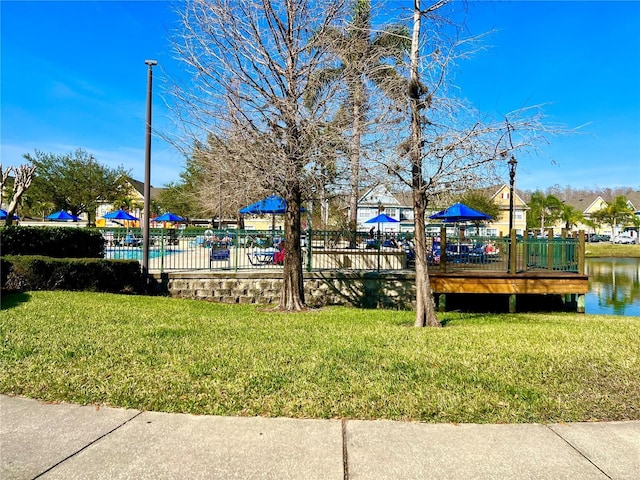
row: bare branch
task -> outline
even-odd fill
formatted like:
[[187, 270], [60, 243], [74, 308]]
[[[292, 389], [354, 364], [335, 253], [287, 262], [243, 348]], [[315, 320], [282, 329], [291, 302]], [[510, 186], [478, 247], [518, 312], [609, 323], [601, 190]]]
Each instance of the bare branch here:
[[11, 225], [13, 221], [13, 216], [16, 210], [22, 196], [31, 185], [35, 173], [36, 167], [31, 165], [20, 165], [20, 166], [12, 168], [14, 172], [14, 184], [12, 197], [7, 208], [7, 212], [6, 225]]

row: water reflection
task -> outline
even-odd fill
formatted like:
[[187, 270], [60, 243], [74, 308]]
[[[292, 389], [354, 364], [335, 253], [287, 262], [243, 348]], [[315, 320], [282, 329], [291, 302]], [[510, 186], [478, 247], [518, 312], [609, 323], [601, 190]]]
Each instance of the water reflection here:
[[586, 270], [589, 276], [589, 292], [586, 297], [586, 314], [606, 314], [632, 316], [640, 316], [640, 258], [588, 258], [586, 262]]

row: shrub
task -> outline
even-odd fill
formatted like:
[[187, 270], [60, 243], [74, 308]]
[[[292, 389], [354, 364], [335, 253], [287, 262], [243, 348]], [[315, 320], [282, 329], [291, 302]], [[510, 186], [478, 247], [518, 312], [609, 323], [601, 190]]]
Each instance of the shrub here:
[[61, 227], [40, 227], [11, 226], [0, 228], [0, 254], [5, 255], [41, 255], [59, 258], [104, 258], [105, 243], [100, 231], [93, 229]]
[[143, 289], [143, 282], [139, 262], [128, 260], [83, 259], [66, 258], [62, 259], [39, 256], [9, 256], [3, 258], [2, 267], [3, 290], [12, 291], [39, 290], [67, 290], [121, 293], [141, 293]]

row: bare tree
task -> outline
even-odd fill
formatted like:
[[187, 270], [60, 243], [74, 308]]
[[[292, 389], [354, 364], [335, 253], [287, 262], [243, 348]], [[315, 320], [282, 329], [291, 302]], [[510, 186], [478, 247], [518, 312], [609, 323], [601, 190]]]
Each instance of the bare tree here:
[[2, 168], [2, 164], [0, 162], [0, 207], [2, 204], [2, 202], [5, 188], [7, 184], [13, 167], [8, 167], [6, 170]]
[[[530, 147], [543, 138], [540, 132], [550, 131], [541, 124], [541, 117], [535, 107], [514, 112], [499, 121], [487, 123], [480, 114], [450, 93], [451, 86], [447, 76], [455, 60], [468, 55], [470, 50], [462, 51], [460, 46], [474, 46], [473, 39], [460, 40], [449, 32], [457, 27], [453, 21], [442, 14], [444, 7], [453, 2], [446, 0], [433, 1], [425, 9], [421, 9], [420, 0], [414, 0], [412, 37], [409, 70], [408, 97], [411, 136], [400, 143], [400, 154], [385, 160], [384, 168], [387, 172], [411, 188], [413, 200], [416, 256], [416, 311], [415, 326], [440, 326], [435, 309], [428, 272], [425, 216], [430, 201], [445, 194], [454, 194], [479, 187], [496, 178], [512, 152]], [[426, 28], [422, 20], [428, 21]]]
[[13, 217], [22, 196], [25, 193], [32, 183], [36, 167], [29, 165], [21, 165], [17, 167], [10, 167], [3, 171], [2, 166], [0, 163], [0, 176], [2, 180], [2, 184], [0, 186], [0, 191], [4, 189], [5, 184], [12, 170], [14, 173], [14, 183], [12, 196], [7, 208], [7, 215], [5, 223], [7, 225], [12, 225], [13, 221]]
[[[287, 202], [285, 217], [285, 253], [282, 294], [278, 308], [284, 310], [299, 310], [305, 308], [300, 240], [301, 206], [316, 165], [324, 160], [318, 154], [325, 139], [319, 135], [335, 111], [334, 105], [327, 101], [317, 101], [311, 109], [304, 106], [304, 96], [315, 73], [325, 67], [324, 38], [332, 23], [342, 18], [343, 0], [251, 0], [239, 1], [217, 0], [192, 0], [180, 5], [181, 29], [173, 45], [178, 56], [188, 67], [191, 77], [187, 83], [177, 84], [174, 93], [174, 111], [189, 137], [188, 143], [192, 145], [208, 135], [221, 139], [233, 139], [233, 147], [226, 150], [227, 159], [251, 167], [267, 190], [279, 193]], [[322, 94], [329, 99], [333, 92], [328, 90]]]
[[240, 162], [236, 160], [248, 152], [248, 147], [243, 141], [237, 142], [232, 138], [222, 139], [210, 135], [206, 142], [197, 144], [194, 149], [191, 162], [198, 174], [192, 175], [193, 191], [202, 212], [212, 217], [237, 218], [241, 222], [239, 210], [243, 207], [274, 192], [269, 188], [270, 182], [266, 180], [265, 176], [247, 162]]
[[411, 116], [411, 139], [409, 149], [409, 155], [411, 163], [411, 182], [414, 214], [416, 258], [415, 266], [416, 270], [416, 311], [415, 326], [442, 326], [437, 318], [428, 274], [425, 220], [425, 214], [427, 203], [425, 183], [422, 166], [422, 150], [423, 144], [421, 110], [430, 103], [419, 77], [421, 16], [420, 1], [414, 0], [413, 26], [410, 59], [410, 78], [408, 88], [409, 103]]

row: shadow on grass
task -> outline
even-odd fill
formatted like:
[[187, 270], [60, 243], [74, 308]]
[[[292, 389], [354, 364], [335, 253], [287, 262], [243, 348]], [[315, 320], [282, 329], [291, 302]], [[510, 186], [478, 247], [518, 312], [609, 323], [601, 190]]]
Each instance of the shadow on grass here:
[[31, 299], [31, 295], [27, 293], [22, 292], [16, 293], [8, 293], [2, 292], [1, 297], [1, 304], [0, 309], [4, 310], [16, 307], [23, 303], [27, 302]]

